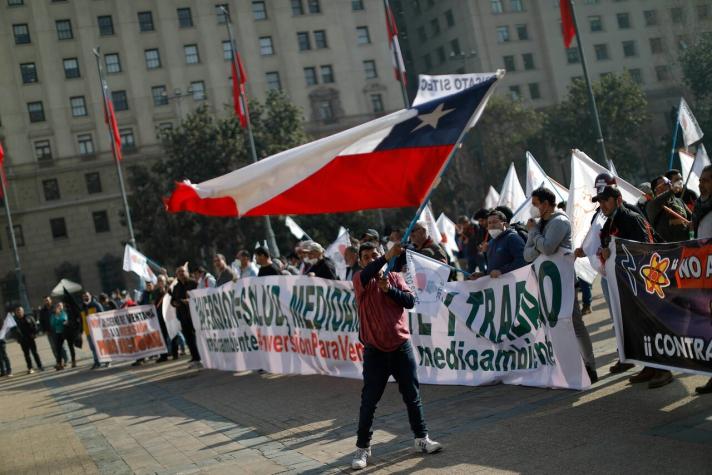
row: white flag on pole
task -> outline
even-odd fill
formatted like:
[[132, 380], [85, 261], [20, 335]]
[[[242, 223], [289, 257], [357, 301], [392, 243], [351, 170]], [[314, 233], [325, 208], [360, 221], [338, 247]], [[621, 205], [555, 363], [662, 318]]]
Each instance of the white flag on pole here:
[[500, 197], [499, 192], [490, 185], [487, 194], [484, 201], [484, 209], [491, 209], [495, 208], [498, 204]]
[[0, 329], [0, 340], [5, 340], [8, 334], [11, 329], [17, 326], [12, 312], [8, 312], [6, 316], [2, 326]]
[[347, 247], [351, 246], [350, 236], [346, 228], [340, 227], [339, 234], [334, 242], [327, 247], [325, 251], [325, 256], [330, 258], [334, 264], [337, 276], [340, 280], [344, 280], [346, 276], [347, 265], [344, 257], [344, 253]]
[[678, 114], [678, 122], [682, 131], [684, 143], [686, 148], [702, 139], [704, 135], [684, 98], [681, 97]]
[[456, 224], [443, 213], [441, 213], [436, 222], [441, 238], [441, 244], [449, 255], [451, 260], [454, 262], [456, 261], [455, 257], [458, 250], [456, 239]]
[[422, 211], [418, 221], [424, 221], [426, 224], [426, 228], [431, 239], [436, 243], [440, 243], [442, 239], [440, 232], [430, 206], [429, 202]]
[[287, 216], [285, 219], [285, 224], [293, 235], [299, 240], [303, 238], [308, 235], [304, 231], [291, 217]]
[[687, 188], [693, 191], [699, 195], [699, 180], [703, 167], [710, 165], [710, 160], [703, 145], [698, 145], [696, 156], [693, 156], [683, 150], [678, 151], [681, 164], [681, 170], [683, 179], [687, 184]]
[[555, 194], [557, 198], [557, 201], [566, 201], [568, 198], [568, 189], [547, 175], [531, 153], [527, 151], [526, 154], [527, 163], [526, 196], [530, 197], [533, 190], [539, 187], [543, 186], [552, 190]]
[[450, 268], [441, 262], [425, 256], [411, 250], [406, 250], [406, 256], [407, 266], [406, 281], [413, 292], [415, 296], [415, 311], [427, 315], [436, 315], [440, 304], [443, 300], [444, 296], [444, 287], [448, 280], [450, 272]]
[[500, 198], [498, 202], [498, 206], [506, 206], [515, 212], [526, 200], [526, 196], [518, 178], [515, 167], [512, 161], [504, 181], [500, 193]]
[[150, 282], [155, 284], [158, 281], [156, 276], [149, 266], [147, 258], [141, 253], [126, 243], [123, 262], [123, 270], [129, 272], [134, 272], [146, 282]]

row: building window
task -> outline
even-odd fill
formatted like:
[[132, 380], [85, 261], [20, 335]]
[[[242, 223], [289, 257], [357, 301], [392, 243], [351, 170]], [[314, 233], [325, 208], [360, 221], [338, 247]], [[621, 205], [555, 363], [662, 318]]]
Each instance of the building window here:
[[430, 71], [433, 67], [431, 57], [429, 53], [428, 53], [423, 56], [423, 60], [425, 67], [426, 71]]
[[87, 112], [85, 100], [84, 96], [70, 97], [71, 112], [73, 117], [82, 117], [87, 116]]
[[658, 24], [658, 20], [657, 11], [655, 10], [647, 10], [643, 12], [644, 16], [645, 24], [647, 26], [654, 26]]
[[451, 51], [451, 55], [460, 55], [461, 53], [461, 49], [459, 44], [459, 40], [456, 38], [450, 41]]
[[100, 36], [110, 36], [114, 34], [114, 30], [112, 17], [109, 15], [104, 15], [106, 16], [101, 16], [97, 17]]
[[118, 53], [105, 54], [105, 62], [107, 73], [121, 73], [121, 65], [119, 55]]
[[330, 101], [320, 101], [317, 106], [320, 120], [325, 123], [329, 123], [334, 121], [334, 114], [332, 105]]
[[531, 70], [535, 69], [533, 54], [529, 53], [526, 53], [522, 55], [522, 57], [525, 71], [526, 70]]
[[594, 16], [589, 16], [588, 18], [591, 32], [599, 32], [603, 31], [603, 28], [602, 17], [598, 15]]
[[314, 36], [314, 40], [315, 46], [318, 49], [323, 49], [328, 48], [327, 38], [326, 35], [326, 31], [324, 30], [317, 30], [313, 32]]
[[60, 217], [61, 218], [54, 218], [50, 219], [50, 225], [52, 237], [56, 239], [68, 238], [67, 232], [66, 223], [64, 218]]
[[79, 154], [83, 156], [92, 155], [94, 154], [94, 149], [93, 140], [91, 134], [83, 134], [77, 136], [77, 140], [79, 149]]
[[503, 8], [502, 1], [500, 0], [490, 0], [491, 8], [492, 13], [497, 14], [503, 13]]
[[509, 93], [512, 100], [516, 101], [521, 99], [521, 89], [519, 85], [513, 85], [509, 87]]
[[265, 56], [273, 55], [274, 53], [272, 38], [270, 35], [265, 37], [260, 37], [259, 40], [260, 55]]
[[437, 36], [440, 32], [439, 19], [437, 18], [433, 18], [430, 22], [431, 29], [432, 33], [432, 36]]
[[378, 75], [375, 60], [364, 60], [363, 65], [366, 79], [373, 79], [378, 77]]
[[299, 51], [303, 51], [310, 50], [311, 46], [309, 34], [308, 32], [297, 32], [297, 36], [298, 44]]
[[275, 72], [267, 72], [265, 76], [266, 76], [267, 90], [281, 90], [281, 84], [279, 72], [273, 71]]
[[655, 67], [656, 74], [657, 80], [661, 82], [670, 80], [670, 70], [669, 66], [665, 65], [660, 65]]
[[420, 26], [417, 30], [419, 39], [422, 42], [426, 42], [427, 40], [427, 34], [424, 26]]
[[304, 14], [303, 1], [304, 0], [291, 0], [291, 4], [292, 14], [294, 16], [300, 16]]
[[617, 16], [617, 21], [619, 29], [627, 29], [631, 28], [630, 17], [629, 13], [618, 13]]
[[[15, 240], [17, 247], [24, 247], [25, 245], [23, 230], [21, 225], [15, 224], [13, 228]], [[6, 225], [6, 230], [8, 241], [11, 241], [10, 229]]]
[[67, 58], [63, 60], [63, 64], [65, 76], [66, 79], [80, 78], [80, 70], [78, 60], [77, 58]]
[[650, 38], [649, 41], [650, 46], [652, 55], [653, 54], [662, 54], [664, 51], [664, 47], [662, 38], [657, 37], [659, 38]]
[[129, 105], [128, 103], [126, 91], [121, 90], [119, 91], [112, 91], [111, 95], [113, 105], [115, 111], [124, 111], [129, 109]]
[[193, 23], [191, 9], [186, 7], [187, 8], [178, 8], [177, 11], [178, 23], [180, 28], [188, 28], [193, 27]]
[[529, 38], [527, 25], [525, 24], [521, 24], [515, 26], [517, 32], [518, 40], [528, 40]]
[[159, 106], [163, 106], [168, 104], [168, 98], [166, 92], [166, 88], [163, 84], [159, 86], [155, 86], [151, 88], [151, 90], [154, 106], [158, 107]]
[[697, 16], [698, 19], [707, 19], [709, 16], [709, 5], [707, 4], [700, 4], [696, 6]]
[[363, 0], [352, 0], [351, 4], [352, 6], [352, 11], [360, 11], [364, 10], [364, 5]]
[[515, 71], [516, 70], [515, 59], [513, 55], [505, 55], [507, 56], [503, 56], [503, 61], [504, 67], [507, 72]]
[[321, 77], [322, 83], [334, 83], [335, 81], [333, 69], [332, 65], [324, 65], [320, 66]]
[[521, 0], [511, 0], [510, 3], [510, 11], [513, 12], [523, 12], [524, 10], [523, 1]]
[[446, 55], [445, 50], [443, 46], [441, 46], [436, 49], [436, 53], [438, 58], [438, 62], [439, 64], [443, 64], [446, 60]]
[[200, 62], [199, 55], [198, 46], [194, 44], [190, 45], [184, 45], [184, 51], [186, 64], [197, 64]]
[[145, 11], [143, 12], [138, 12], [139, 29], [142, 32], [154, 31], [155, 28], [151, 11]]
[[310, 14], [316, 14], [321, 13], [320, 3], [319, 0], [307, 0], [308, 10]]
[[533, 100], [540, 99], [541, 95], [539, 85], [538, 83], [529, 83], [528, 86], [530, 97]]
[[156, 69], [161, 67], [160, 54], [158, 49], [148, 49], [144, 51], [145, 61], [147, 69], [151, 70], [152, 69]]
[[43, 140], [34, 142], [35, 156], [38, 161], [45, 161], [52, 160], [52, 153], [50, 144], [49, 140]]
[[305, 81], [307, 86], [313, 86], [317, 84], [318, 82], [317, 78], [316, 69], [313, 67], [305, 67], [304, 69], [304, 73]]
[[383, 99], [381, 94], [371, 94], [370, 97], [372, 109], [373, 113], [382, 113], [384, 110]]
[[96, 211], [92, 212], [92, 216], [94, 224], [95, 231], [96, 233], [109, 232], [110, 230], [109, 220], [107, 211]]
[[670, 9], [670, 15], [672, 22], [677, 24], [682, 23], [683, 23], [684, 19], [684, 12], [683, 8], [679, 7], [675, 7]]
[[43, 191], [45, 200], [47, 201], [60, 200], [60, 191], [58, 181], [57, 179], [48, 179], [42, 181]]
[[625, 57], [632, 57], [637, 56], [637, 52], [636, 45], [635, 41], [630, 40], [632, 41], [625, 41], [622, 43], [623, 51]]
[[206, 99], [205, 86], [204, 81], [193, 81], [190, 86], [190, 90], [189, 90], [192, 94], [193, 99], [197, 101], [201, 101]]
[[633, 69], [629, 69], [628, 72], [632, 80], [639, 85], [643, 83], [643, 80], [642, 73], [641, 69], [635, 68]]
[[87, 189], [87, 194], [96, 194], [102, 192], [102, 188], [101, 177], [99, 172], [85, 173], [85, 181]]
[[577, 47], [571, 47], [566, 50], [567, 60], [567, 64], [572, 64], [579, 63], [580, 59], [579, 52]]
[[255, 20], [267, 20], [267, 13], [265, 3], [264, 1], [252, 1], [252, 10], [253, 16]]
[[58, 40], [67, 40], [73, 38], [73, 33], [70, 19], [66, 19], [64, 20], [58, 20], [54, 23], [56, 23], [56, 28]]
[[223, 48], [223, 56], [225, 61], [232, 61], [232, 51], [231, 42], [232, 41], [228, 40], [222, 42]]
[[508, 42], [510, 41], [509, 28], [508, 26], [500, 26], [498, 27], [497, 28], [497, 39], [498, 43], [503, 43]]
[[367, 26], [360, 26], [356, 28], [357, 32], [357, 44], [361, 45], [366, 44], [370, 44], [371, 42], [369, 31]]
[[29, 30], [27, 24], [13, 24], [13, 31], [15, 42], [18, 45], [23, 44], [27, 44], [31, 43], [30, 35]]
[[36, 102], [31, 102], [27, 104], [30, 122], [34, 123], [37, 122], [41, 122], [45, 121], [45, 117], [44, 113], [43, 104], [40, 100]]
[[132, 129], [120, 129], [119, 131], [121, 146], [122, 151], [135, 151], [136, 147], [135, 138]]
[[217, 19], [217, 23], [221, 25], [227, 23], [227, 16], [225, 12], [229, 15], [229, 4], [215, 4], [215, 10]]
[[24, 5], [24, 0], [7, 0], [7, 2], [8, 6], [12, 7], [16, 6], [20, 6]]
[[604, 60], [608, 60], [609, 58], [608, 49], [606, 44], [596, 44], [598, 45], [594, 45], [594, 49], [596, 58], [599, 61]]
[[452, 10], [447, 10], [445, 13], [445, 18], [447, 27], [453, 27], [455, 23], [454, 16]]
[[38, 82], [38, 76], [36, 67], [35, 63], [24, 63], [20, 64], [21, 76], [23, 84], [27, 84], [34, 83]]

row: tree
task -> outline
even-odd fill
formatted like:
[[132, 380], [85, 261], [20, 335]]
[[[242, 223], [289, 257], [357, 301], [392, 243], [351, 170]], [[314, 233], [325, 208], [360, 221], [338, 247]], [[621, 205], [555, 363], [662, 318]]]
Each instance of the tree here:
[[712, 150], [712, 35], [707, 34], [699, 36], [694, 44], [684, 50], [679, 59], [683, 74], [685, 83], [693, 93], [694, 99], [690, 104], [701, 128], [706, 134], [703, 140], [707, 149]]
[[[613, 160], [617, 169], [623, 176], [640, 178], [641, 163], [646, 164], [648, 156], [640, 149], [648, 121], [647, 100], [640, 88], [627, 73], [606, 75], [592, 85], [595, 96], [608, 158]], [[567, 99], [547, 111], [544, 130], [548, 142], [560, 156], [568, 157], [568, 151], [574, 147], [581, 150], [598, 160], [598, 153], [596, 132], [590, 110], [588, 93], [584, 80], [575, 80], [570, 87]]]

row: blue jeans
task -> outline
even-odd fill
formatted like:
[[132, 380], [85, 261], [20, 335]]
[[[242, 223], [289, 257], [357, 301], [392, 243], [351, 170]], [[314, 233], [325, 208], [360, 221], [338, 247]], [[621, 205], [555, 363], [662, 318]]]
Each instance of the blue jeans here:
[[582, 294], [582, 305], [590, 307], [592, 300], [592, 287], [589, 283], [584, 280], [579, 278], [578, 280], [578, 284]]
[[6, 350], [6, 343], [4, 340], [0, 340], [0, 375], [8, 375], [12, 373], [12, 371], [9, 358], [8, 358]]
[[419, 391], [419, 383], [417, 375], [417, 367], [410, 339], [393, 352], [383, 352], [369, 345], [364, 348], [363, 376], [364, 382], [362, 391], [357, 434], [357, 448], [369, 448], [372, 435], [372, 425], [377, 404], [380, 400], [386, 387], [389, 376], [393, 376], [398, 384], [399, 390], [406, 405], [411, 429], [417, 439], [427, 436], [427, 431]]
[[100, 365], [97, 352], [93, 341], [91, 337], [92, 336], [87, 335], [86, 337], [88, 344], [90, 350], [91, 350], [94, 362], [94, 365]]

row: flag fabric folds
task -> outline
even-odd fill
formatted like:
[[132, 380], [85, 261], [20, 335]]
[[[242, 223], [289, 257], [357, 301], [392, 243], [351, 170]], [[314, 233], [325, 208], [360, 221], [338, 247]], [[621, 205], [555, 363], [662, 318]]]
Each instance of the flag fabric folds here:
[[404, 86], [407, 83], [405, 66], [401, 51], [399, 44], [397, 25], [392, 11], [388, 2], [386, 0], [385, 8], [387, 31], [389, 46], [393, 63], [395, 79], [402, 83]]
[[704, 134], [685, 100], [681, 97], [678, 113], [678, 122], [682, 131], [683, 139], [686, 148], [702, 139]]
[[[0, 144], [0, 181], [1, 179], [4, 186], [7, 183], [6, 178], [4, 166], [4, 154], [5, 156], [4, 150], [1, 143]], [[2, 187], [0, 187], [0, 199], [4, 198]]]
[[336, 240], [327, 247], [324, 254], [331, 259], [334, 264], [335, 270], [338, 278], [342, 280], [346, 278], [347, 265], [344, 256], [345, 251], [347, 247], [351, 246], [350, 235], [346, 228], [340, 227], [338, 236], [337, 236]]
[[430, 203], [428, 203], [424, 208], [419, 217], [418, 220], [424, 222], [427, 231], [429, 236], [434, 242], [439, 244], [442, 238], [431, 208]]
[[443, 213], [441, 213], [436, 222], [438, 228], [440, 232], [441, 238], [440, 243], [448, 254], [451, 260], [455, 263], [457, 255], [459, 251], [456, 240], [457, 231], [456, 224], [447, 216]]
[[488, 190], [487, 194], [485, 198], [483, 207], [486, 209], [491, 209], [495, 208], [498, 204], [500, 198], [500, 194], [494, 187], [490, 186]]
[[240, 54], [233, 49], [233, 55], [234, 57], [231, 66], [232, 72], [231, 76], [232, 82], [233, 104], [235, 113], [239, 121], [242, 128], [247, 128], [248, 114], [247, 99], [245, 94], [246, 74], [242, 63]]
[[694, 156], [682, 150], [679, 151], [679, 156], [681, 164], [681, 173], [686, 184], [687, 188], [699, 194], [699, 178], [705, 166], [710, 165], [710, 161], [702, 144], [699, 144], [696, 155]]
[[157, 278], [155, 274], [148, 265], [148, 259], [140, 252], [128, 244], [126, 243], [123, 261], [123, 270], [127, 272], [134, 272], [146, 282], [157, 283]]
[[547, 175], [543, 169], [530, 152], [526, 151], [527, 165], [526, 196], [530, 197], [532, 192], [537, 188], [543, 186], [552, 190], [555, 194], [558, 201], [566, 201], [568, 198], [568, 189]]
[[569, 48], [573, 39], [576, 34], [576, 30], [573, 18], [573, 14], [569, 0], [559, 0], [560, 13], [561, 19], [561, 26], [563, 39], [565, 48]]
[[295, 237], [296, 239], [300, 240], [306, 236], [307, 236], [306, 232], [290, 217], [288, 215], [285, 219], [285, 224], [289, 230]]
[[486, 104], [497, 81], [496, 77], [465, 90], [408, 109], [404, 109], [333, 135], [277, 154], [222, 176], [197, 184], [187, 181], [178, 184], [172, 195], [164, 201], [169, 212], [189, 211], [212, 216], [248, 216], [316, 214], [355, 211], [369, 209], [420, 206], [472, 117], [479, 114]]
[[500, 197], [498, 202], [498, 206], [506, 206], [515, 212], [527, 200], [518, 178], [514, 164], [515, 163], [511, 163], [500, 192]]
[[121, 143], [121, 139], [116, 118], [112, 99], [111, 98], [111, 94], [106, 81], [102, 79], [102, 86], [104, 90], [104, 108], [105, 122], [109, 128], [114, 147], [116, 160], [120, 161], [122, 160]]

